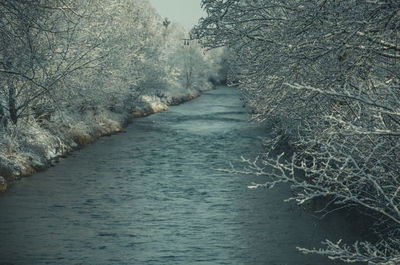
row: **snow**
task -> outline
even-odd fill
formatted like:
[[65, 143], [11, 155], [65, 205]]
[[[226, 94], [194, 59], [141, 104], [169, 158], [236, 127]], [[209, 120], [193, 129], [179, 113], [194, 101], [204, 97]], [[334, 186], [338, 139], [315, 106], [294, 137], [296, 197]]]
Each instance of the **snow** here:
[[[58, 113], [52, 119], [43, 121], [40, 124], [34, 120], [27, 122], [21, 122], [16, 126], [11, 126], [6, 133], [3, 133], [0, 138], [0, 178], [10, 181], [25, 176], [30, 175], [39, 170], [43, 170], [49, 166], [53, 160], [60, 156], [64, 156], [76, 149], [91, 143], [102, 136], [120, 132], [127, 123], [134, 117], [143, 117], [151, 114], [168, 110], [168, 105], [175, 105], [193, 99], [200, 95], [200, 91], [194, 90], [181, 90], [180, 92], [168, 93], [162, 97], [158, 97], [153, 95], [141, 95], [135, 103], [136, 106], [130, 112], [119, 113], [104, 109], [96, 111], [87, 111], [82, 115], [75, 113], [68, 112]], [[211, 89], [210, 85], [207, 89]]]

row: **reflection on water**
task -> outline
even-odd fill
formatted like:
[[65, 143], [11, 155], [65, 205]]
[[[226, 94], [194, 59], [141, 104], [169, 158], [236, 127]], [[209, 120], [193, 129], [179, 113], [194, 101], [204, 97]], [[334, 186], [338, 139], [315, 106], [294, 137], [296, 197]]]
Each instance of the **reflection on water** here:
[[230, 88], [222, 87], [217, 90], [204, 93], [202, 97], [177, 107], [171, 107], [169, 111], [136, 120], [127, 129], [127, 133], [104, 138], [60, 162], [56, 167], [22, 180], [11, 188], [0, 200], [0, 264], [253, 264], [283, 265], [287, 264], [306, 265], [336, 264], [323, 257], [302, 255], [296, 251], [295, 246], [315, 246], [326, 236], [337, 240], [336, 232], [344, 228], [342, 221], [332, 220], [321, 223], [291, 204], [282, 202], [290, 194], [286, 186], [270, 191], [261, 189], [248, 191], [247, 186], [254, 178], [217, 173], [213, 168], [227, 167], [229, 161], [237, 161], [240, 155], [251, 156], [260, 151], [260, 137], [269, 130], [248, 122], [249, 117], [240, 102], [238, 92]]

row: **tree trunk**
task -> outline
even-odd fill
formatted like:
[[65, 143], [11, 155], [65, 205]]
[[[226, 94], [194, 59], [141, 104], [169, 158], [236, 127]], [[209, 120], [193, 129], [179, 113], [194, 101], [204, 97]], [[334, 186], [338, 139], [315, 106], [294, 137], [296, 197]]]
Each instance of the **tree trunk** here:
[[17, 124], [18, 118], [17, 112], [16, 101], [15, 95], [16, 93], [15, 89], [13, 85], [9, 85], [8, 90], [8, 106], [11, 122], [12, 120], [13, 124]]
[[4, 111], [3, 106], [1, 100], [0, 102], [0, 127], [4, 127], [6, 126], [5, 122]]

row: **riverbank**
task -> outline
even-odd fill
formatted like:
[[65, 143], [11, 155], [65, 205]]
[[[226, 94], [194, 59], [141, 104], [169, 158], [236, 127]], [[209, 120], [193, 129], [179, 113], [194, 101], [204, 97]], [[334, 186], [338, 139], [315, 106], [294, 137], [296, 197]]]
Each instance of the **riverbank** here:
[[211, 90], [212, 86], [202, 90], [186, 90], [174, 95], [166, 95], [162, 97], [143, 95], [136, 100], [134, 106], [123, 111], [109, 110], [108, 109], [86, 110], [82, 113], [65, 113], [61, 111], [51, 117], [51, 119], [35, 120], [24, 123], [22, 122], [16, 126], [10, 126], [0, 140], [0, 193], [5, 192], [12, 182], [22, 177], [26, 177], [55, 165], [60, 157], [65, 157], [76, 149], [79, 149], [95, 141], [102, 136], [109, 136], [116, 133], [122, 132], [124, 127], [135, 118], [143, 117], [156, 113], [168, 110], [168, 105], [177, 105], [198, 97], [202, 91]]

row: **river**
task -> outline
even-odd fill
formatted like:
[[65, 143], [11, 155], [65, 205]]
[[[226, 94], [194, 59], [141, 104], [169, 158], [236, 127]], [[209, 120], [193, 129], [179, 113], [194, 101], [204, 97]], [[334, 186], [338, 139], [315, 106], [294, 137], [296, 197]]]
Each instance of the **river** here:
[[239, 93], [233, 88], [221, 87], [216, 90], [203, 93], [201, 97], [187, 103], [174, 107], [165, 112], [134, 120], [123, 133], [103, 138], [63, 159], [55, 167], [16, 182], [0, 199], [0, 264], [201, 264], [331, 265], [343, 263], [330, 261], [325, 257], [301, 254], [296, 250], [296, 246], [308, 247], [315, 246], [325, 237], [335, 240], [340, 238], [339, 234], [352, 234], [343, 218], [329, 218], [322, 222], [291, 203], [282, 202], [291, 192], [284, 185], [272, 190], [246, 188], [253, 181], [262, 181], [254, 177], [218, 173], [214, 168], [228, 168], [230, 160], [236, 165], [241, 155], [251, 157], [261, 151], [260, 137], [267, 135], [268, 127], [249, 122], [250, 117], [240, 101]]

